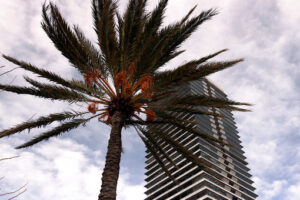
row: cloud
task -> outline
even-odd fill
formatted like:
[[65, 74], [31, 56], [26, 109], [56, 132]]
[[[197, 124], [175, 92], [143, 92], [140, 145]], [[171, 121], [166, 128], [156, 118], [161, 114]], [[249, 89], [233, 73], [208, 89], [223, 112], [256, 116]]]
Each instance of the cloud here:
[[[261, 178], [255, 177], [254, 180], [259, 192], [261, 191], [261, 192], [261, 196], [258, 198], [265, 200], [271, 200], [275, 198], [275, 197], [279, 195], [283, 192], [285, 192], [285, 188], [288, 183], [286, 180], [277, 180], [270, 183], [260, 179]], [[260, 190], [264, 190], [262, 191]]]
[[289, 200], [293, 200], [299, 198], [300, 194], [300, 181], [296, 183], [297, 184], [292, 185], [289, 187], [288, 187], [287, 191], [286, 195], [287, 193], [287, 199]]
[[127, 173], [122, 173], [122, 175], [118, 183], [118, 189], [117, 194], [118, 194], [117, 198], [120, 200], [138, 200], [145, 199], [146, 197], [145, 193], [144, 195], [145, 190], [145, 186], [144, 188], [145, 183], [144, 182], [137, 184], [129, 184], [127, 183], [132, 181], [130, 180], [128, 180], [132, 177], [130, 173], [126, 172]]

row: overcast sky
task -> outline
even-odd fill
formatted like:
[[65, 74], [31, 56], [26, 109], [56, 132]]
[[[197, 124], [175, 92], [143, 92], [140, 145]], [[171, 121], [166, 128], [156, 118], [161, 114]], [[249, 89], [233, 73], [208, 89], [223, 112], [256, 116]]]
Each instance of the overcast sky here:
[[[165, 25], [178, 20], [196, 4], [198, 4], [195, 14], [207, 8], [217, 8], [221, 13], [205, 24], [181, 47], [187, 51], [166, 66], [172, 68], [183, 62], [226, 48], [231, 49], [215, 60], [227, 60], [245, 57], [246, 61], [232, 68], [209, 77], [233, 99], [253, 103], [252, 113], [235, 113], [235, 117], [251, 172], [260, 200], [294, 200], [300, 197], [300, 84], [299, 71], [300, 57], [300, 0], [294, 0], [178, 0], [170, 0], [165, 19]], [[94, 121], [86, 126], [25, 150], [14, 150], [13, 148], [40, 132], [40, 130], [16, 135], [9, 138], [0, 140], [0, 158], [18, 155], [22, 157], [0, 163], [0, 177], [5, 176], [0, 182], [0, 193], [18, 188], [28, 181], [27, 190], [19, 199], [38, 200], [62, 199], [68, 200], [97, 199], [107, 143], [109, 128]], [[27, 61], [55, 72], [67, 78], [80, 78], [63, 56], [57, 51], [40, 26], [41, 18], [41, 7], [44, 0], [0, 0], [0, 52]], [[124, 148], [118, 192], [118, 200], [139, 200], [144, 198], [144, 147], [132, 130], [128, 129], [123, 134]], [[36, 98], [0, 92], [0, 130], [10, 127], [26, 120], [50, 113], [66, 110], [71, 107], [66, 103], [46, 101]], [[92, 27], [90, 1], [72, 0], [73, 1], [57, 0], [56, 2], [64, 16], [70, 23], [79, 25], [91, 40], [96, 41], [96, 37]], [[25, 72], [19, 69], [0, 78], [0, 83], [24, 84], [22, 76]], [[0, 73], [15, 67], [1, 58], [0, 63]], [[156, 5], [159, 0], [149, 0], [148, 9]], [[121, 11], [128, 1], [122, 0], [119, 4]]]

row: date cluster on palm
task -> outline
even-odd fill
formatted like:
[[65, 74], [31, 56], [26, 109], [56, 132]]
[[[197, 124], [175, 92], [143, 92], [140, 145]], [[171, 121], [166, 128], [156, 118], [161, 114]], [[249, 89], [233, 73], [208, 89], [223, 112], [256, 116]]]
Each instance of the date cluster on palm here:
[[[151, 100], [144, 101], [152, 97], [152, 85], [153, 77], [150, 75], [144, 75], [138, 80], [134, 83], [132, 83], [132, 77], [135, 71], [135, 64], [132, 62], [128, 68], [120, 72], [115, 76], [114, 81], [114, 89], [101, 75], [98, 71], [94, 70], [89, 72], [84, 76], [85, 82], [89, 87], [93, 87], [103, 91], [107, 94], [107, 97], [95, 97], [98, 99], [92, 102], [88, 107], [88, 111], [94, 114], [97, 112], [101, 113], [99, 120], [101, 120], [106, 117], [106, 123], [110, 124], [113, 114], [117, 111], [121, 111], [124, 115], [126, 121], [130, 121], [134, 118], [141, 121], [140, 113], [146, 114], [146, 121], [150, 122], [154, 121], [156, 116], [154, 111], [150, 109], [147, 103]], [[103, 108], [98, 109], [99, 105]]]

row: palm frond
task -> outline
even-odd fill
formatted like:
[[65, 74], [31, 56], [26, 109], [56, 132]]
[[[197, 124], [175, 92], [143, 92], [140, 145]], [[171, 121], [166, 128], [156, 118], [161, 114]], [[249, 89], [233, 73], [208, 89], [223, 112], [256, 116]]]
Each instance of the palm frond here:
[[[236, 64], [243, 61], [243, 59], [241, 59], [225, 62], [215, 62], [198, 65], [198, 63], [202, 62], [202, 59], [198, 59], [200, 60], [192, 61], [174, 70], [170, 70], [162, 72], [156, 73], [154, 81], [154, 89], [159, 91], [161, 90], [165, 90], [172, 87], [177, 86], [183, 83], [186, 83], [190, 81], [197, 80], [211, 74], [225, 69], [231, 67]], [[210, 56], [203, 58], [204, 61], [206, 59]]]
[[200, 25], [205, 21], [209, 19], [216, 14], [216, 10], [212, 9], [204, 11], [199, 15], [189, 20], [188, 19], [194, 8], [181, 20], [181, 21], [163, 28], [157, 33], [148, 38], [146, 38], [147, 44], [143, 45], [138, 56], [138, 64], [140, 68], [138, 70], [138, 74], [147, 73], [153, 74], [158, 68], [162, 66], [170, 60], [182, 53], [182, 51], [177, 51], [180, 46], [197, 28]]
[[[155, 71], [150, 67], [160, 58], [160, 55], [162, 50], [167, 44], [170, 39], [172, 34], [174, 34], [174, 33], [170, 31], [170, 33], [166, 34], [160, 36], [159, 34], [155, 34], [150, 37], [144, 39], [145, 41], [143, 45], [141, 45], [141, 47], [140, 51], [136, 57], [136, 63], [138, 67], [137, 69], [136, 76], [140, 76], [139, 75], [151, 73], [151, 71]], [[139, 77], [135, 77], [136, 80]], [[173, 30], [176, 31], [177, 29]]]
[[53, 98], [52, 99], [62, 100], [66, 100], [71, 102], [72, 103], [74, 101], [87, 101], [89, 100], [85, 95], [78, 93], [73, 90], [70, 90], [64, 87], [62, 87], [50, 84], [42, 83], [34, 80], [30, 78], [25, 76], [24, 78], [26, 81], [46, 94], [51, 95], [49, 96]]
[[[134, 0], [131, 0], [125, 13], [124, 18], [124, 38], [122, 38], [124, 41], [124, 47], [123, 52], [125, 55], [124, 61], [123, 66], [128, 66], [130, 61], [131, 62], [136, 62], [136, 56], [139, 52], [142, 44], [143, 36], [144, 25], [145, 25], [147, 19], [147, 15], [145, 13], [145, 7], [148, 0], [142, 0], [138, 1]], [[133, 9], [134, 10], [130, 10], [128, 9]]]
[[196, 8], [198, 6], [196, 5], [191, 9], [190, 9], [188, 13], [186, 15], [180, 22], [181, 25], [183, 25], [189, 18]]
[[148, 133], [156, 136], [167, 142], [169, 144], [191, 162], [200, 167], [205, 171], [215, 176], [221, 176], [218, 174], [213, 170], [211, 169], [215, 169], [215, 166], [209, 162], [202, 158], [196, 155], [188, 150], [177, 141], [172, 138], [161, 131], [157, 129], [154, 126], [148, 127]]
[[50, 114], [51, 115], [41, 117], [35, 120], [31, 121], [27, 121], [17, 125], [15, 127], [1, 131], [0, 134], [0, 138], [12, 135], [13, 134], [26, 130], [30, 131], [33, 128], [37, 128], [44, 127], [56, 121], [62, 121], [68, 119], [74, 119], [74, 118], [88, 113], [86, 112], [76, 112], [72, 111], [74, 112], [66, 112]]
[[103, 96], [103, 94], [100, 89], [96, 90], [93, 90], [93, 88], [87, 86], [83, 81], [77, 80], [66, 80], [58, 75], [52, 72], [48, 71], [44, 69], [41, 69], [29, 63], [22, 61], [16, 59], [9, 56], [3, 55], [4, 58], [9, 61], [17, 65], [26, 70], [34, 73], [40, 76], [41, 77], [46, 79], [52, 82], [63, 86], [76, 91], [85, 93], [91, 95], [98, 95]]
[[[206, 11], [201, 12], [199, 15], [187, 21], [189, 15], [190, 15], [194, 8], [180, 21], [182, 22], [178, 23], [169, 29], [163, 29], [161, 32], [159, 37], [165, 34], [169, 34], [170, 30], [172, 32], [171, 36], [166, 45], [164, 45], [160, 51], [156, 51], [160, 54], [156, 54], [155, 58], [158, 58], [156, 62], [153, 62], [152, 66], [150, 66], [152, 73], [156, 70], [171, 59], [173, 58], [173, 53], [175, 53], [180, 46], [198, 27], [204, 22], [210, 19], [215, 15], [218, 13], [213, 9], [210, 9]], [[164, 60], [164, 62], [161, 62], [162, 57]]]
[[136, 1], [134, 0], [130, 0], [128, 4], [127, 8], [123, 16], [124, 17], [118, 16], [119, 26], [119, 41], [120, 57], [120, 65], [123, 70], [127, 68], [131, 62], [138, 64], [136, 55], [139, 51], [141, 47], [143, 39], [142, 37], [145, 21], [146, 23], [147, 16], [145, 13], [145, 8], [147, 0]]
[[29, 63], [15, 59], [15, 58], [6, 55], [2, 55], [5, 59], [17, 65], [26, 70], [34, 73], [39, 75], [44, 78], [48, 79], [48, 80], [53, 82], [73, 89], [78, 89], [71, 86], [74, 86], [71, 84], [63, 78], [56, 74], [52, 72], [48, 71], [44, 69], [41, 69]]
[[87, 60], [88, 66], [92, 66], [92, 68], [97, 69], [103, 77], [107, 78], [107, 68], [103, 60], [102, 56], [96, 48], [91, 42], [89, 39], [88, 40], [78, 26], [74, 26], [74, 28], [73, 28], [78, 40], [81, 45], [87, 56]]
[[200, 65], [198, 68], [198, 69], [197, 73], [201, 73], [202, 75], [202, 77], [207, 76], [211, 74], [222, 70], [231, 67], [236, 64], [244, 61], [244, 59], [238, 59], [236, 60], [224, 62], [213, 62], [206, 64]]
[[115, 0], [92, 0], [92, 4], [94, 23], [94, 27], [98, 37], [98, 42], [108, 69], [113, 76], [119, 71], [119, 54], [117, 37], [115, 27], [115, 20], [114, 18], [116, 14], [116, 10], [117, 6]]
[[209, 60], [210, 59], [215, 57], [224, 52], [228, 51], [228, 49], [223, 49], [219, 51], [209, 55], [201, 58], [197, 60], [196, 61], [196, 62], [189, 63], [191, 64], [195, 63], [197, 65], [201, 64]]
[[97, 27], [101, 18], [101, 14], [103, 9], [105, 0], [92, 0], [92, 12], [94, 21], [94, 25], [95, 31], [97, 28], [99, 27]]
[[199, 109], [192, 107], [188, 107], [184, 105], [182, 106], [177, 106], [169, 105], [171, 106], [164, 107], [165, 112], [166, 111], [169, 111], [177, 113], [184, 113], [198, 115], [207, 115], [219, 117], [223, 118], [227, 118], [227, 116], [213, 112], [205, 111], [203, 109]]
[[18, 94], [26, 94], [39, 97], [48, 99], [53, 100], [60, 100], [67, 101], [71, 103], [72, 103], [76, 101], [83, 102], [89, 100], [84, 96], [79, 94], [66, 89], [67, 88], [57, 87], [56, 86], [50, 87], [40, 88], [38, 89], [34, 87], [22, 87], [18, 86], [4, 85], [0, 84], [0, 90], [2, 90]]
[[178, 167], [171, 157], [170, 156], [167, 151], [165, 151], [163, 146], [160, 146], [163, 144], [158, 142], [157, 138], [155, 138], [141, 127], [139, 125], [138, 129], [139, 129], [142, 134], [143, 132], [143, 134], [148, 141], [148, 142], [152, 144], [152, 145], [157, 151], [159, 153], [176, 168], [178, 169]]
[[189, 105], [190, 106], [202, 106], [209, 107], [222, 108], [231, 110], [244, 111], [249, 111], [249, 110], [236, 107], [234, 106], [240, 106], [242, 105], [247, 106], [251, 106], [251, 104], [242, 102], [238, 102], [222, 98], [211, 97], [204, 95], [187, 95], [183, 97], [181, 96], [180, 96], [168, 100], [167, 104], [175, 106], [176, 105], [180, 105], [185, 106]]
[[173, 71], [187, 71], [199, 68], [199, 65], [218, 55], [228, 50], [226, 49], [222, 49], [224, 50], [221, 50], [217, 52], [201, 58], [197, 60], [193, 60], [186, 63], [180, 66]]
[[49, 131], [45, 132], [41, 134], [35, 138], [15, 148], [18, 149], [25, 148], [31, 146], [40, 142], [46, 140], [50, 139], [52, 137], [57, 136], [65, 132], [67, 132], [78, 127], [83, 124], [84, 124], [92, 118], [87, 118], [89, 119], [75, 119], [70, 122], [63, 123]]
[[146, 33], [145, 38], [147, 38], [152, 35], [157, 33], [157, 32], [162, 24], [164, 16], [164, 15], [168, 1], [169, 0], [160, 0], [158, 4], [155, 9], [151, 12], [149, 18], [145, 24], [144, 34], [145, 32], [145, 35]]
[[68, 59], [71, 64], [83, 74], [94, 68], [91, 64], [89, 55], [86, 52], [84, 46], [83, 47], [76, 35], [68, 24], [64, 19], [60, 13], [59, 9], [53, 3], [49, 3], [49, 5], [43, 4], [43, 10], [42, 14], [43, 18], [42, 27], [54, 44], [59, 51]]
[[[98, 87], [97, 88], [93, 87], [89, 87], [86, 83], [80, 80], [72, 79], [70, 82], [74, 88], [79, 88], [77, 90], [77, 91], [90, 95], [90, 96], [101, 97], [105, 96], [105, 92]], [[72, 89], [73, 89], [73, 88], [69, 88]]]
[[165, 165], [162, 160], [158, 154], [156, 149], [154, 148], [150, 142], [139, 133], [138, 134], [139, 136], [147, 148], [151, 153], [162, 169], [167, 175], [168, 177], [176, 183], [177, 183], [175, 178], [173, 177], [171, 173]]
[[[118, 33], [117, 31], [119, 40], [119, 45], [118, 47], [120, 51], [121, 49], [120, 45], [122, 42], [122, 38], [123, 36], [121, 35], [125, 34], [123, 32], [124, 28], [123, 30], [124, 21], [120, 13], [118, 12], [116, 12], [117, 23], [117, 27]], [[121, 60], [123, 59], [120, 59], [120, 63], [122, 63]], [[121, 56], [121, 53], [120, 54]]]
[[204, 11], [202, 11], [198, 16], [191, 18], [193, 19], [188, 20], [188, 18], [194, 10], [195, 8], [194, 6], [188, 13], [181, 21], [180, 24], [180, 31], [176, 33], [173, 37], [169, 42], [169, 45], [167, 46], [166, 53], [174, 51], [175, 49], [179, 47], [179, 45], [187, 39], [201, 24], [210, 19], [217, 14], [217, 11], [215, 9], [211, 9]]
[[[214, 143], [219, 143], [224, 145], [228, 145], [231, 146], [230, 144], [214, 137], [212, 135], [202, 132], [199, 130], [195, 128], [192, 128], [196, 125], [194, 124], [199, 124], [199, 122], [193, 123], [191, 123], [179, 117], [174, 116], [163, 111], [157, 111], [158, 110], [155, 111], [157, 115], [161, 120], [166, 121], [166, 124], [168, 124], [176, 127], [183, 131], [183, 132], [186, 131], [191, 133], [206, 140], [208, 142], [214, 145], [216, 144]], [[149, 127], [154, 126], [150, 124]], [[190, 116], [192, 116], [191, 113]]]

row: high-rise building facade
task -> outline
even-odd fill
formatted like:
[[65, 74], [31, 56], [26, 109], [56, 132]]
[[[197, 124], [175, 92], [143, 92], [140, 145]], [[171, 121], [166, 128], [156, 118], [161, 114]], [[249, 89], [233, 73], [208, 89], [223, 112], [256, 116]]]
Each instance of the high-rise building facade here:
[[[214, 165], [215, 171], [220, 175], [219, 179], [211, 175], [202, 170], [197, 166], [187, 160], [170, 146], [166, 144], [164, 148], [175, 162], [179, 168], [177, 169], [166, 160], [164, 161], [170, 171], [179, 184], [176, 184], [165, 174], [159, 165], [148, 151], [146, 156], [147, 160], [146, 173], [146, 192], [147, 198], [144, 200], [253, 200], [258, 197], [254, 192], [255, 188], [252, 186], [253, 182], [249, 173], [249, 169], [246, 161], [232, 113], [230, 111], [216, 108], [199, 107], [199, 109], [224, 115], [227, 117], [220, 117], [201, 115], [185, 115], [179, 116], [185, 119], [190, 119], [199, 122], [199, 125], [190, 124], [191, 127], [197, 128], [201, 131], [212, 135], [229, 143], [234, 145], [234, 147], [223, 145], [215, 146], [198, 137], [193, 134], [179, 130], [171, 126], [160, 127], [165, 133], [169, 134], [196, 155], [205, 159]], [[180, 95], [193, 94], [198, 94], [221, 98], [226, 98], [226, 94], [217, 87], [211, 82], [206, 79], [195, 80], [180, 88]]]

